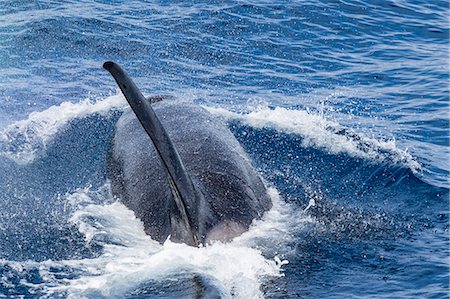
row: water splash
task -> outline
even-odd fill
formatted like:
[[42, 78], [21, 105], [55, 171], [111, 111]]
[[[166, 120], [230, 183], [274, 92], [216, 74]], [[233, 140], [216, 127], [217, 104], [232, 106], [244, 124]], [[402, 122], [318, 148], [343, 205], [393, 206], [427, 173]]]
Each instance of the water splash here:
[[38, 157], [45, 153], [47, 146], [53, 140], [57, 133], [64, 129], [72, 120], [97, 113], [103, 115], [109, 114], [112, 110], [124, 109], [126, 103], [121, 93], [101, 100], [96, 100], [86, 99], [76, 103], [68, 102], [64, 102], [56, 106], [52, 106], [44, 111], [36, 112], [32, 112], [27, 119], [17, 121], [9, 125], [0, 132], [0, 155], [11, 159], [20, 164], [26, 164], [31, 162]]
[[[24, 271], [28, 273], [38, 270], [40, 279], [37, 283], [29, 283], [25, 278], [20, 284], [28, 284], [27, 288], [46, 297], [59, 296], [63, 295], [69, 298], [91, 297], [102, 298], [121, 298], [145, 284], [151, 282], [161, 283], [167, 280], [173, 288], [180, 283], [180, 275], [189, 280], [199, 277], [207, 278], [208, 282], [222, 298], [263, 298], [261, 286], [266, 278], [283, 276], [283, 266], [288, 263], [284, 258], [263, 248], [262, 244], [283, 243], [289, 240], [293, 229], [297, 229], [310, 220], [307, 216], [292, 217], [292, 208], [281, 200], [276, 190], [272, 188], [268, 190], [274, 202], [274, 206], [262, 219], [255, 222], [247, 233], [226, 244], [218, 242], [200, 248], [174, 243], [168, 240], [162, 245], [152, 239], [144, 233], [143, 224], [122, 204], [118, 202], [99, 203], [101, 197], [108, 202], [107, 184], [98, 190], [82, 188], [67, 196], [67, 204], [74, 208], [74, 212], [69, 221], [76, 225], [85, 238], [87, 246], [102, 246], [103, 252], [96, 258], [73, 260], [34, 262], [18, 262], [2, 261], [3, 265], [13, 268], [14, 275], [19, 275]], [[294, 217], [296, 224], [291, 223]]]
[[246, 125], [256, 128], [266, 128], [275, 129], [281, 133], [292, 134], [296, 134], [302, 137], [302, 146], [320, 148], [332, 154], [337, 154], [344, 153], [357, 157], [380, 162], [389, 162], [395, 164], [402, 164], [409, 168], [414, 172], [418, 172], [421, 168], [420, 164], [405, 150], [400, 149], [396, 145], [395, 139], [385, 140], [381, 140], [363, 135], [346, 128], [335, 122], [327, 119], [323, 114], [311, 112], [307, 110], [295, 110], [278, 107], [272, 109], [265, 107], [261, 107], [256, 111], [246, 114], [234, 113], [222, 108], [217, 108], [205, 107], [212, 113], [219, 115], [230, 121], [238, 121]]

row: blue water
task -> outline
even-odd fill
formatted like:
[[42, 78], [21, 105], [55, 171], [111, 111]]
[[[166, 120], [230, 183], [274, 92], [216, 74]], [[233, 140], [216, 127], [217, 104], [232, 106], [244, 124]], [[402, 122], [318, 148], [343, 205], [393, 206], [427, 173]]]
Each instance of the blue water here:
[[[91, 201], [99, 207], [111, 204], [111, 198], [104, 189], [106, 153], [111, 132], [123, 108], [112, 100], [118, 93], [115, 83], [101, 65], [106, 59], [118, 62], [130, 73], [145, 94], [168, 94], [200, 104], [237, 113], [226, 121], [265, 178], [292, 210], [303, 211], [313, 199], [316, 203], [301, 215], [309, 224], [295, 226], [294, 214], [283, 215], [293, 228], [285, 238], [271, 240], [268, 232], [258, 246], [267, 260], [277, 256], [290, 262], [281, 266], [283, 276], [269, 275], [258, 278], [259, 295], [270, 298], [368, 298], [449, 298], [449, 223], [449, 34], [447, 1], [313, 1], [182, 1], [1, 1], [0, 9], [0, 296], [53, 297], [125, 297], [140, 298], [193, 296], [189, 272], [177, 267], [163, 278], [150, 277], [138, 285], [128, 281], [122, 293], [94, 287], [81, 295], [66, 287], [80, 278], [101, 275], [74, 265], [72, 261], [100, 260], [110, 248], [112, 234], [93, 242], [73, 218], [82, 208], [68, 204], [67, 198], [84, 188], [89, 188]], [[231, 297], [246, 297], [226, 284], [219, 271], [206, 274], [195, 270], [203, 296], [219, 293]], [[262, 110], [269, 116], [256, 126], [251, 114]], [[301, 124], [300, 128], [287, 126], [293, 121]], [[306, 126], [318, 118], [317, 124]]]

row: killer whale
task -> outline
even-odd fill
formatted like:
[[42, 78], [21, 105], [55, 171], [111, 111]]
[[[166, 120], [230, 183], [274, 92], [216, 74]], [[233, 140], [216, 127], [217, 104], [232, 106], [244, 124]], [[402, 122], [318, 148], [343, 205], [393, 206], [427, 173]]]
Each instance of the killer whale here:
[[212, 115], [202, 107], [192, 104], [179, 102], [174, 99], [161, 100], [161, 97], [146, 99], [132, 80], [118, 64], [108, 61], [102, 66], [111, 73], [132, 109], [125, 112], [118, 120], [112, 137], [108, 155], [108, 167], [107, 176], [110, 182], [113, 195], [121, 200], [143, 222], [145, 232], [158, 242], [163, 243], [168, 237], [175, 242], [181, 242], [194, 246], [215, 240], [228, 241], [246, 231], [254, 219], [260, 218], [273, 205], [267, 193], [265, 184], [239, 143], [223, 122]]

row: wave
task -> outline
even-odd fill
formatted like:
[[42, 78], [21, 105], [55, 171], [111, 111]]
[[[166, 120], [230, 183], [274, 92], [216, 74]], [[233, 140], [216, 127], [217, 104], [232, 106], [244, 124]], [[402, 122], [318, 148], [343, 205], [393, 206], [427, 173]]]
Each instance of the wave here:
[[18, 283], [45, 297], [64, 295], [70, 298], [88, 297], [113, 298], [121, 298], [146, 287], [149, 283], [153, 285], [163, 284], [175, 290], [180, 283], [185, 284], [182, 296], [195, 294], [199, 290], [191, 289], [194, 281], [200, 277], [200, 289], [212, 288], [221, 298], [263, 298], [261, 286], [266, 278], [283, 276], [283, 266], [289, 262], [279, 255], [274, 247], [272, 253], [256, 244], [281, 244], [288, 242], [293, 230], [301, 228], [312, 220], [301, 210], [294, 212], [292, 208], [283, 202], [275, 189], [268, 189], [275, 205], [262, 219], [255, 222], [247, 233], [226, 244], [218, 242], [200, 248], [174, 243], [168, 240], [162, 245], [152, 239], [144, 233], [143, 225], [128, 208], [119, 202], [111, 202], [104, 204], [97, 203], [98, 198], [106, 193], [83, 188], [67, 196], [67, 202], [76, 208], [69, 221], [76, 225], [85, 238], [87, 246], [102, 246], [103, 251], [98, 257], [75, 260], [71, 260], [34, 262], [35, 261], [19, 262], [1, 260], [0, 266], [9, 267], [10, 277], [18, 276], [38, 270], [40, 278], [31, 283], [26, 277], [17, 281], [6, 281], [0, 283], [11, 288]]
[[315, 147], [326, 151], [331, 154], [339, 154], [344, 153], [358, 158], [362, 158], [378, 162], [387, 162], [395, 164], [401, 164], [410, 169], [415, 173], [421, 170], [421, 166], [407, 150], [403, 150], [397, 147], [395, 139], [385, 140], [381, 140], [363, 135], [352, 130], [344, 127], [333, 121], [326, 119], [323, 115], [313, 113], [308, 110], [294, 110], [278, 107], [273, 109], [266, 107], [260, 108], [256, 111], [245, 114], [236, 113], [222, 108], [217, 108], [205, 107], [212, 113], [219, 115], [229, 121], [238, 121], [245, 125], [255, 128], [262, 129], [266, 128], [275, 129], [280, 133], [289, 134], [296, 134], [302, 136], [302, 147]]
[[113, 110], [120, 110], [127, 105], [121, 93], [102, 100], [96, 100], [86, 99], [76, 103], [68, 102], [64, 102], [59, 105], [53, 106], [43, 111], [37, 112], [32, 112], [27, 119], [17, 121], [9, 125], [0, 132], [0, 156], [4, 156], [13, 160], [19, 164], [25, 164], [31, 162], [45, 153], [47, 147], [54, 138], [56, 134], [65, 128], [69, 122], [75, 119], [94, 114], [106, 115]]
[[[256, 128], [268, 128], [275, 129], [281, 133], [302, 135], [302, 146], [307, 147], [317, 147], [333, 154], [345, 153], [357, 157], [371, 160], [401, 164], [409, 168], [415, 173], [421, 170], [421, 165], [405, 150], [398, 148], [394, 139], [382, 140], [366, 136], [344, 127], [337, 123], [326, 118], [322, 115], [313, 113], [308, 110], [294, 110], [278, 107], [271, 109], [267, 107], [260, 108], [255, 111], [245, 114], [232, 112], [223, 108], [204, 107], [212, 113], [220, 116], [229, 121], [239, 121], [246, 125]], [[27, 119], [18, 121], [6, 127], [0, 134], [0, 155], [10, 158], [20, 164], [30, 163], [35, 159], [45, 153], [46, 149], [57, 133], [64, 129], [70, 121], [96, 113], [104, 115], [116, 110], [123, 110], [126, 105], [123, 97], [120, 93], [102, 100], [93, 101], [88, 99], [76, 103], [66, 102], [43, 111], [31, 113]]]

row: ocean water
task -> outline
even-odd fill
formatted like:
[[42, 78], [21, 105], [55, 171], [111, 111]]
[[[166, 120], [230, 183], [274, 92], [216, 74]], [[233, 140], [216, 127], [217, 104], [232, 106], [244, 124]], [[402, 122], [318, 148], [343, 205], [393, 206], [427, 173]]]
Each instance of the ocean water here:
[[[0, 298], [403, 298], [449, 298], [449, 249], [449, 50], [448, 1], [363, 1], [143, 1], [4, 1], [0, 5]], [[196, 248], [169, 242], [159, 244], [143, 233], [142, 223], [119, 202], [113, 200], [105, 176], [107, 147], [115, 124], [127, 105], [110, 75], [101, 66], [106, 59], [118, 62], [129, 72], [145, 95], [170, 94], [182, 101], [198, 103], [225, 121], [268, 183], [274, 207], [246, 233], [229, 243]]]

